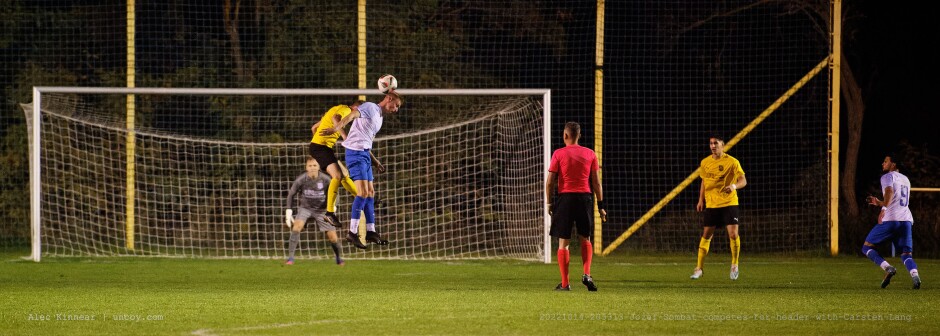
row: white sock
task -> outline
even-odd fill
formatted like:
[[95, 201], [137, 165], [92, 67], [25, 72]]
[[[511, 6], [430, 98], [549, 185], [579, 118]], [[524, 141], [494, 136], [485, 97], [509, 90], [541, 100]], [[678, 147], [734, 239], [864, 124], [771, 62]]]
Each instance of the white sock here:
[[353, 218], [350, 220], [350, 224], [349, 231], [358, 234], [359, 219]]
[[919, 274], [917, 269], [912, 269], [914, 270], [910, 270], [910, 275], [913, 277], [920, 275]]
[[886, 270], [887, 267], [891, 265], [886, 261], [883, 261], [880, 266], [883, 270]]
[[371, 232], [375, 232], [376, 231], [375, 227], [375, 223], [366, 223], [367, 231]]

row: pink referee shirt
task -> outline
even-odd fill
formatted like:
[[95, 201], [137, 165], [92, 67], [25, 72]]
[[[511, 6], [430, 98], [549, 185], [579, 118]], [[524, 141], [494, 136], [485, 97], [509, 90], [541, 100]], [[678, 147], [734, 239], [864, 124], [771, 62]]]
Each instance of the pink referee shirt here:
[[591, 193], [589, 178], [590, 172], [599, 170], [599, 166], [597, 158], [593, 150], [587, 148], [577, 144], [573, 144], [557, 150], [553, 153], [550, 164], [549, 171], [558, 174], [558, 193]]

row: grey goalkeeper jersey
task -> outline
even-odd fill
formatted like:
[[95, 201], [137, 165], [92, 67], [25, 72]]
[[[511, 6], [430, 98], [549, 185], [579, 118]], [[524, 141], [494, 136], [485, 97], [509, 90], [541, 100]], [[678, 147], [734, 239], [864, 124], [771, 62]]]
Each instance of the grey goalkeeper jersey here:
[[286, 209], [294, 209], [294, 201], [295, 195], [299, 194], [300, 200], [299, 207], [308, 209], [317, 212], [321, 212], [325, 211], [327, 198], [327, 193], [331, 178], [329, 175], [318, 172], [316, 177], [311, 178], [305, 173], [298, 176], [293, 182], [287, 197]]

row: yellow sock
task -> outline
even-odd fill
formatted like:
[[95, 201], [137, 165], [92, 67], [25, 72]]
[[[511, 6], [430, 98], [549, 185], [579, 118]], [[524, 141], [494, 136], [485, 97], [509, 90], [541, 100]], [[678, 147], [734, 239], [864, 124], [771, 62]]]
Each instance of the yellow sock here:
[[696, 268], [701, 270], [703, 267], [704, 258], [708, 253], [710, 245], [710, 239], [701, 238], [698, 251], [697, 265]]
[[327, 203], [326, 208], [328, 212], [334, 212], [335, 210], [336, 199], [338, 195], [338, 191], [340, 183], [340, 179], [331, 179], [328, 189], [327, 198]]
[[733, 239], [730, 239], [731, 259], [731, 264], [733, 265], [737, 265], [738, 263], [740, 251], [740, 237], [737, 237]]
[[353, 181], [352, 181], [350, 177], [346, 176], [342, 179], [342, 183], [343, 187], [353, 196], [357, 195], [357, 189]]

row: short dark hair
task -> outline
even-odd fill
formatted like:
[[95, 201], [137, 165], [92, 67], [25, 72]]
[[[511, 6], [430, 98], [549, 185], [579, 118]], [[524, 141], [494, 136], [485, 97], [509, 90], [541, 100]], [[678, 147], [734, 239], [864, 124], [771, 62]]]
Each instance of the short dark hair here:
[[710, 139], [714, 138], [724, 143], [726, 143], [725, 137], [721, 134], [717, 132], [712, 132], [714, 133], [710, 133], [709, 138]]
[[901, 170], [903, 166], [902, 162], [904, 159], [903, 155], [899, 153], [899, 151], [894, 150], [896, 151], [890, 151], [884, 156], [890, 157], [892, 163], [894, 163], [897, 170]]
[[569, 133], [573, 136], [579, 136], [580, 134], [580, 125], [576, 122], [570, 121], [565, 124], [565, 132]]

